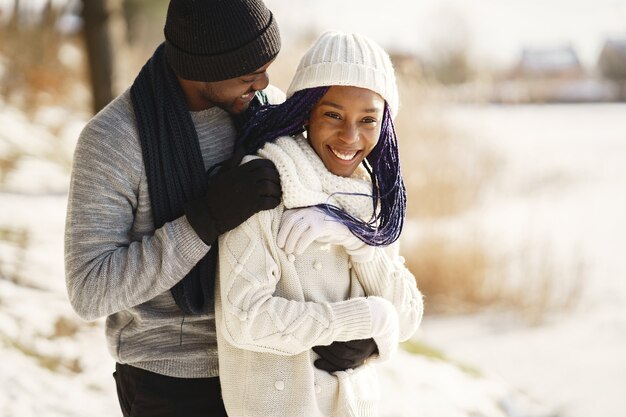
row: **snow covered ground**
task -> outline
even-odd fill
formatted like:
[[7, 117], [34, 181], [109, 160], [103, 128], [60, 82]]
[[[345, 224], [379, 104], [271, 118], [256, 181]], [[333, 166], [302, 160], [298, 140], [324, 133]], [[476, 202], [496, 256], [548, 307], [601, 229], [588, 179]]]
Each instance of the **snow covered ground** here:
[[[531, 235], [540, 242], [548, 240], [562, 259], [581, 254], [586, 259], [589, 278], [580, 308], [566, 316], [551, 317], [541, 326], [530, 327], [506, 316], [485, 314], [471, 317], [427, 317], [417, 338], [442, 349], [446, 355], [459, 362], [474, 366], [478, 374], [451, 363], [403, 352], [381, 368], [385, 410], [382, 417], [547, 416], [556, 411], [560, 417], [599, 416], [621, 416], [626, 406], [622, 393], [626, 391], [626, 300], [625, 267], [619, 251], [626, 247], [626, 195], [623, 190], [626, 174], [626, 105], [596, 106], [496, 107], [457, 109], [449, 113], [451, 121], [483, 138], [508, 161], [491, 198], [460, 222], [480, 226], [507, 245], [514, 246]], [[17, 149], [25, 155], [0, 190], [0, 230], [27, 230], [28, 242], [24, 261], [19, 261], [20, 248], [0, 241], [0, 358], [0, 417], [61, 416], [119, 416], [112, 373], [113, 362], [106, 350], [102, 322], [83, 324], [73, 313], [66, 299], [63, 274], [63, 230], [69, 169], [62, 162], [70, 153], [84, 118], [57, 111], [33, 120], [0, 103], [0, 156]], [[56, 136], [48, 134], [50, 124], [58, 124]]]

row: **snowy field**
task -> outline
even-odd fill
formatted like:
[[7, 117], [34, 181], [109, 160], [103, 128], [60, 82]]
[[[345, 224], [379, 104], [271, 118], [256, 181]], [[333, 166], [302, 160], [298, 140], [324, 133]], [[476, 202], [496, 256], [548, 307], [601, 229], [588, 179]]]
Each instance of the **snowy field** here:
[[[453, 359], [478, 370], [478, 375], [456, 365], [403, 352], [381, 368], [385, 407], [381, 417], [541, 417], [624, 416], [626, 398], [626, 267], [621, 252], [626, 246], [626, 122], [626, 105], [600, 105], [590, 106], [466, 107], [449, 111], [449, 122], [482, 139], [506, 161], [491, 193], [482, 205], [459, 220], [459, 227], [481, 228], [502, 248], [527, 243], [529, 237], [541, 247], [549, 247], [558, 259], [584, 258], [587, 278], [583, 297], [577, 310], [548, 318], [543, 325], [529, 326], [507, 316], [486, 314], [462, 317], [427, 317], [418, 336]], [[62, 245], [69, 170], [58, 162], [70, 154], [84, 119], [60, 111], [32, 121], [0, 103], [0, 154], [18, 150], [25, 155], [0, 189], [0, 230], [27, 230], [28, 240], [24, 254], [15, 244], [0, 243], [0, 390], [0, 417], [120, 416], [112, 374], [113, 362], [106, 351], [102, 322], [83, 324], [73, 313], [65, 298]], [[51, 137], [46, 126], [59, 124], [57, 136]]]
[[[507, 316], [484, 314], [478, 316], [445, 318], [427, 317], [419, 335], [452, 357], [498, 376], [539, 400], [561, 417], [624, 416], [626, 408], [626, 258], [623, 253], [626, 248], [626, 105], [582, 105], [460, 108], [450, 112], [448, 121], [472, 136], [480, 138], [505, 159], [505, 165], [490, 198], [463, 219], [462, 223], [483, 229], [495, 246], [507, 248], [531, 244], [561, 264], [580, 262], [584, 263], [584, 284], [580, 303], [574, 311], [550, 316], [542, 326], [528, 326]], [[570, 273], [553, 278], [565, 281], [575, 279]]]

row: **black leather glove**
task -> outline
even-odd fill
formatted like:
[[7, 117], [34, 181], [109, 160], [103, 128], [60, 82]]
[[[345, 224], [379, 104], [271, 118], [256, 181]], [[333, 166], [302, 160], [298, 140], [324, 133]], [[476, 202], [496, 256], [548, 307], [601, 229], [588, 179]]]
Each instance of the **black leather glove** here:
[[377, 346], [373, 339], [369, 338], [370, 339], [356, 340], [345, 342], [334, 342], [327, 346], [316, 346], [311, 349], [320, 356], [314, 363], [315, 367], [328, 372], [343, 371], [347, 369], [359, 367], [372, 355], [378, 352]]
[[221, 170], [215, 175], [210, 177], [208, 181], [207, 193], [203, 198], [188, 202], [185, 206], [185, 213], [190, 224], [201, 239], [208, 245], [212, 245], [219, 235], [238, 226], [259, 211], [274, 208], [280, 203], [282, 194], [279, 175], [273, 163], [265, 159], [255, 159], [244, 164], [225, 170]]

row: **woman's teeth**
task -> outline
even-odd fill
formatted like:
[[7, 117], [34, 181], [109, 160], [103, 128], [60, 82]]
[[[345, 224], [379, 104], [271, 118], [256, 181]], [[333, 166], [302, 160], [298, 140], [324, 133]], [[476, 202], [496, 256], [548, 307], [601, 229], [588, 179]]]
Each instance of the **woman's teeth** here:
[[344, 151], [340, 151], [332, 147], [330, 147], [330, 149], [333, 153], [337, 157], [342, 160], [348, 161], [353, 159], [357, 153], [357, 151], [350, 151], [348, 152]]

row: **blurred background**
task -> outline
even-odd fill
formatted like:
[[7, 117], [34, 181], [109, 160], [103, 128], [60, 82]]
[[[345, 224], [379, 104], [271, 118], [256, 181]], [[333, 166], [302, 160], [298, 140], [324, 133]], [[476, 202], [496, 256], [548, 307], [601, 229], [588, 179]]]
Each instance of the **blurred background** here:
[[[545, 417], [623, 416], [626, 403], [626, 281], [626, 173], [626, 0], [487, 0], [347, 1], [265, 0], [279, 23], [284, 47], [270, 70], [271, 82], [285, 91], [302, 53], [326, 29], [363, 32], [384, 46], [392, 57], [400, 84], [401, 106], [397, 124], [403, 171], [409, 196], [407, 224], [402, 237], [402, 252], [425, 297], [425, 317], [421, 329], [392, 362], [382, 365], [384, 417], [511, 416]], [[129, 86], [162, 38], [167, 0], [0, 0], [0, 357], [0, 416], [120, 416], [112, 376], [113, 362], [105, 347], [103, 321], [84, 323], [71, 311], [65, 292], [63, 265], [63, 229], [72, 153], [80, 131], [89, 118]]]

